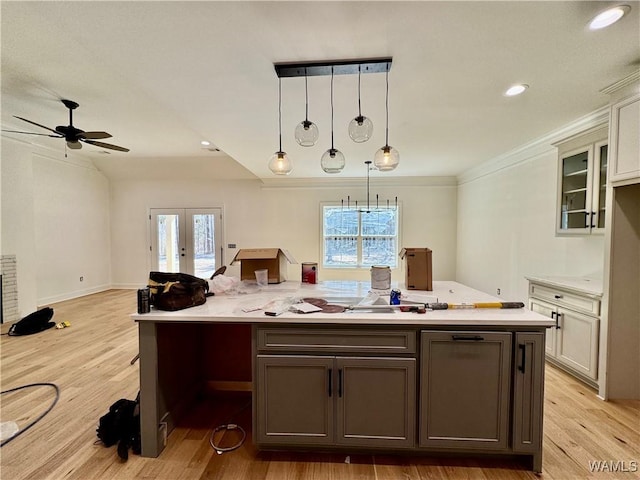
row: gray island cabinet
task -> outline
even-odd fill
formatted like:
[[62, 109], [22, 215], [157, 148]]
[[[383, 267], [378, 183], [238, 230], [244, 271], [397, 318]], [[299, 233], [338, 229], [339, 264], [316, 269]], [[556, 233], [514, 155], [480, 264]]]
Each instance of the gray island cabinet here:
[[[222, 296], [210, 298], [205, 305], [177, 312], [153, 312], [133, 316], [140, 328], [142, 456], [156, 457], [162, 452], [166, 436], [207, 382], [198, 367], [207, 348], [203, 331], [217, 323], [251, 325], [252, 347], [252, 440], [259, 449], [392, 452], [435, 455], [444, 453], [521, 455], [530, 457], [533, 471], [542, 471], [542, 437], [545, 329], [554, 321], [529, 310], [471, 309], [432, 311], [421, 314], [396, 311], [350, 311], [339, 314], [314, 313], [305, 315], [288, 312], [276, 317], [265, 316], [263, 311], [242, 307], [283, 297], [357, 297], [366, 295], [369, 285], [362, 282], [326, 282], [316, 285], [285, 284], [269, 286], [252, 296]], [[496, 299], [454, 282], [434, 282], [434, 292], [421, 292], [449, 303], [486, 302]]]

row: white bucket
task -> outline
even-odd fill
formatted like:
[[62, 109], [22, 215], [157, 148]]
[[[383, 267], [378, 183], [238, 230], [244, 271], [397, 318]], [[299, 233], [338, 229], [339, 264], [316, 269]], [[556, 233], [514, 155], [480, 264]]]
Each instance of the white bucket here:
[[371, 266], [371, 288], [377, 290], [389, 290], [391, 286], [391, 271], [389, 266]]

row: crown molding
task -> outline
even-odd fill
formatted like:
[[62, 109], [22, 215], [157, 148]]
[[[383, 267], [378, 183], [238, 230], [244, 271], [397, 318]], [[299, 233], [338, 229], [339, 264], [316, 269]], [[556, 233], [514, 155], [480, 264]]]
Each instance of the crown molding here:
[[497, 172], [531, 160], [547, 152], [556, 150], [554, 145], [584, 132], [602, 127], [608, 124], [610, 106], [606, 105], [560, 128], [530, 142], [487, 161], [461, 174], [457, 177], [459, 185], [464, 184]]
[[[347, 177], [343, 178], [285, 178], [261, 179], [262, 183], [261, 189], [335, 189], [357, 187], [364, 187], [366, 182], [366, 177]], [[448, 187], [457, 185], [457, 181], [456, 177], [450, 176], [438, 176], [434, 177], [370, 177], [371, 184], [380, 187]]]
[[640, 68], [626, 77], [600, 90], [600, 92], [609, 95], [617, 92], [627, 87], [628, 86], [640, 81]]

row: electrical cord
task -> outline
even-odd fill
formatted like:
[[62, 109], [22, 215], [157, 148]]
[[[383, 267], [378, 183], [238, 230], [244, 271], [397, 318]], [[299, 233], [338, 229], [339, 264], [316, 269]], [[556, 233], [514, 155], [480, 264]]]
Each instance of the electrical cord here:
[[25, 427], [17, 432], [13, 435], [0, 443], [0, 448], [16, 438], [29, 429], [37, 423], [43, 418], [51, 411], [58, 401], [60, 396], [60, 391], [59, 387], [55, 384], [47, 382], [41, 383], [34, 383], [21, 386], [0, 392], [2, 394], [9, 393], [27, 388], [41, 386], [49, 386], [54, 388], [56, 393], [55, 399], [51, 405], [40, 415], [34, 420]]
[[[227, 423], [214, 428], [211, 434], [209, 442], [211, 446], [216, 452], [218, 455], [235, 450], [243, 444], [246, 438], [246, 431], [239, 425], [234, 423], [230, 423], [232, 419], [240, 413], [250, 405], [252, 401], [249, 401], [232, 415]], [[221, 447], [214, 442], [214, 437], [217, 432], [224, 431], [235, 431], [235, 430], [239, 431], [241, 435], [240, 440], [235, 444], [228, 447]]]

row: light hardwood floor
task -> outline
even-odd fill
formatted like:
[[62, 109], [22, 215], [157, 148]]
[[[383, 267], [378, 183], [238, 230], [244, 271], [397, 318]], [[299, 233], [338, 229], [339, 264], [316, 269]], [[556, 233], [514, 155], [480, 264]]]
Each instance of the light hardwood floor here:
[[[95, 443], [98, 420], [118, 398], [134, 399], [138, 389], [138, 364], [129, 365], [137, 350], [137, 326], [128, 316], [136, 309], [135, 290], [113, 290], [52, 305], [56, 322], [69, 321], [72, 327], [59, 330], [53, 329], [26, 337], [0, 337], [2, 391], [30, 383], [51, 382], [60, 386], [60, 401], [41, 422], [0, 449], [1, 480], [80, 479], [217, 479], [282, 480], [293, 479], [376, 480], [477, 479], [532, 479], [538, 477], [515, 460], [426, 456], [350, 455], [345, 454], [257, 452], [251, 442], [250, 407], [237, 412], [247, 402], [243, 397], [204, 401], [195, 407], [188, 418], [170, 435], [167, 449], [155, 460], [131, 454], [127, 462], [119, 461], [114, 447], [107, 448]], [[597, 398], [594, 391], [554, 367], [548, 366], [546, 372], [543, 479], [640, 479], [640, 402], [603, 402]], [[39, 387], [1, 396], [0, 421], [12, 420], [23, 426], [44, 410], [53, 398], [53, 389]], [[232, 418], [248, 432], [247, 440], [241, 448], [218, 456], [209, 445], [209, 436], [214, 427]], [[609, 472], [591, 473], [589, 464], [594, 461], [609, 461]], [[10, 325], [4, 324], [0, 331], [6, 333]]]

